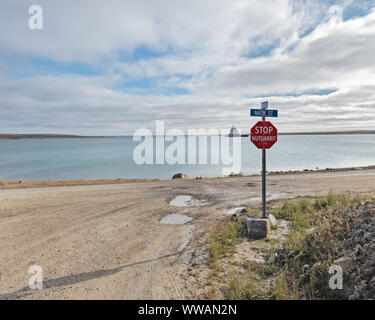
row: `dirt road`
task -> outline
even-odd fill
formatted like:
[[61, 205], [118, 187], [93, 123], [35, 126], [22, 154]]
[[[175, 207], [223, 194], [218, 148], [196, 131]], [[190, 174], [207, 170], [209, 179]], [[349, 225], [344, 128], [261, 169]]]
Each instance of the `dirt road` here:
[[[0, 190], [0, 299], [172, 299], [195, 298], [195, 286], [187, 276], [190, 262], [195, 248], [204, 245], [211, 227], [228, 215], [228, 209], [243, 206], [256, 206], [260, 203], [261, 177], [226, 178], [103, 185], [96, 185]], [[330, 191], [349, 191], [367, 193], [375, 193], [375, 170], [355, 170], [351, 171], [272, 176], [267, 179], [269, 200], [297, 196], [324, 194]], [[28, 284], [31, 275], [27, 272], [32, 264], [43, 268], [43, 290], [30, 290]], [[194, 219], [184, 224], [161, 224], [162, 217], [176, 213], [181, 213]], [[176, 201], [170, 203], [177, 195], [189, 195], [193, 198], [182, 206]]]

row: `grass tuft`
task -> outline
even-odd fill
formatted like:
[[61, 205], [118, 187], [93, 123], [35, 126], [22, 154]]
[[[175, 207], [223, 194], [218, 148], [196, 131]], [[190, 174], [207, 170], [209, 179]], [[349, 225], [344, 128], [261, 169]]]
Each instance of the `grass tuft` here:
[[228, 221], [220, 231], [213, 234], [210, 238], [208, 252], [209, 250], [209, 265], [214, 266], [216, 261], [221, 258], [225, 257], [233, 253], [236, 244], [239, 243], [240, 239], [244, 234], [244, 225], [242, 221]]
[[275, 216], [276, 219], [282, 219], [290, 221], [292, 223], [293, 229], [298, 230], [303, 230], [310, 227], [312, 218], [314, 213], [314, 209], [312, 205], [310, 200], [306, 199], [295, 201], [290, 200], [286, 199], [282, 206], [274, 209], [270, 212]]

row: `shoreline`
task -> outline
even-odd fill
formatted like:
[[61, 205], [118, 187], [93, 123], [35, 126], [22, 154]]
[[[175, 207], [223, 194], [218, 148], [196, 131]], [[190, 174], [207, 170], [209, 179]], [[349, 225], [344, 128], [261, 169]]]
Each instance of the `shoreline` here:
[[[149, 179], [145, 178], [133, 179], [120, 178], [112, 179], [93, 179], [83, 180], [79, 179], [69, 180], [55, 180], [33, 181], [24, 181], [20, 182], [14, 181], [5, 181], [0, 179], [0, 189], [18, 189], [31, 188], [48, 187], [71, 186], [98, 185], [124, 184], [135, 183], [166, 182], [176, 180], [202, 180], [225, 179], [232, 178], [251, 177], [260, 176], [260, 173], [247, 175], [240, 173], [238, 174], [234, 174], [227, 176], [205, 177], [195, 177], [180, 179], [159, 179], [155, 178]], [[370, 166], [349, 167], [341, 168], [330, 168], [310, 170], [311, 169], [280, 171], [267, 171], [267, 176], [290, 175], [303, 174], [326, 173], [365, 170], [371, 170], [375, 169], [375, 164]]]

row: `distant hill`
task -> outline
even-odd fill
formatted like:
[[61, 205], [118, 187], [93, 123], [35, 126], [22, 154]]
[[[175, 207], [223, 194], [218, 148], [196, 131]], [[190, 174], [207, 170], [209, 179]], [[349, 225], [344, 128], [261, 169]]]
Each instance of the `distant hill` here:
[[357, 131], [343, 131], [325, 132], [300, 132], [292, 133], [294, 132], [288, 133], [277, 133], [280, 135], [331, 135], [350, 134], [375, 134], [375, 130], [365, 130], [363, 131], [359, 130]]
[[41, 139], [62, 138], [107, 138], [109, 137], [103, 136], [83, 136], [77, 135], [57, 134], [0, 134], [0, 139], [4, 140], [7, 139]]
[[[375, 134], [375, 130], [369, 130], [365, 131], [344, 131], [324, 132], [282, 132], [278, 132], [278, 135], [335, 135], [354, 134]], [[250, 135], [248, 134], [243, 134], [240, 136], [244, 137], [248, 137]]]

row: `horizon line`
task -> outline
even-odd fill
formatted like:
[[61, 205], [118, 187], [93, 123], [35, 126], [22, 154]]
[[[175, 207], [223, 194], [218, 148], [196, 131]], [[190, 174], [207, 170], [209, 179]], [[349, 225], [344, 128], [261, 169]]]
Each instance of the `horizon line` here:
[[[8, 133], [0, 133], [0, 139], [4, 140], [7, 139], [37, 138], [110, 138], [129, 137], [134, 136], [129, 134], [119, 135], [87, 135], [67, 134], [45, 133], [22, 133], [18, 134]], [[278, 135], [332, 135], [355, 134], [375, 134], [375, 130], [351, 130], [349, 131], [324, 131], [290, 132], [279, 132]], [[242, 137], [246, 137], [250, 135], [249, 133], [247, 134], [241, 134]], [[198, 136], [214, 136], [207, 134], [203, 134], [201, 135], [195, 135]], [[153, 134], [152, 136], [169, 136], [167, 135], [157, 135]], [[180, 136], [188, 136], [188, 133], [183, 135], [177, 135]], [[226, 135], [218, 134], [217, 136], [228, 136]]]

